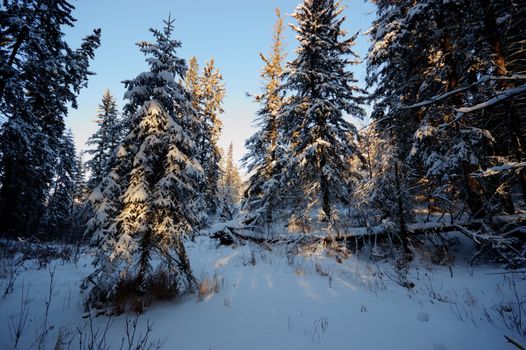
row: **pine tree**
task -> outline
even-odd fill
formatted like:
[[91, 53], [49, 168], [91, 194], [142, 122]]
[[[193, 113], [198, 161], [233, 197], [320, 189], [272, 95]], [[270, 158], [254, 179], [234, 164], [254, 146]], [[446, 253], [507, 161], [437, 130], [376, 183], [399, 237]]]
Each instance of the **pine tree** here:
[[[139, 303], [148, 292], [152, 298], [171, 296], [185, 292], [194, 287], [195, 282], [183, 244], [183, 237], [193, 232], [203, 221], [202, 213], [204, 206], [202, 195], [205, 187], [202, 168], [196, 158], [196, 147], [190, 130], [194, 130], [197, 120], [190, 95], [177, 79], [184, 80], [187, 67], [185, 61], [176, 56], [176, 50], [182, 43], [171, 38], [173, 31], [173, 20], [168, 18], [162, 31], [151, 29], [156, 42], [138, 42], [139, 49], [146, 55], [150, 70], [125, 83], [127, 90], [125, 96], [129, 101], [124, 109], [130, 114], [131, 130], [117, 150], [115, 166], [89, 197], [96, 213], [88, 225], [88, 232], [94, 234], [94, 241], [100, 245], [100, 253], [95, 260], [96, 271], [86, 282], [97, 280], [88, 301], [93, 304], [114, 299], [126, 288], [132, 287], [136, 291]], [[162, 295], [153, 295], [155, 290], [162, 291]]]
[[235, 163], [233, 156], [233, 145], [234, 144], [230, 143], [225, 161], [223, 162], [222, 171], [222, 175], [220, 183], [220, 195], [223, 202], [230, 206], [234, 206], [238, 204], [240, 200], [242, 189], [242, 183], [241, 178], [238, 167]]
[[83, 204], [86, 200], [89, 192], [86, 181], [86, 168], [85, 164], [83, 160], [83, 153], [81, 152], [77, 157], [77, 172], [75, 178], [75, 202], [78, 204]]
[[202, 106], [202, 89], [200, 81], [199, 64], [195, 56], [189, 59], [188, 70], [186, 75], [185, 84], [187, 90], [191, 93], [192, 97], [192, 103], [194, 110], [200, 113]]
[[33, 234], [41, 221], [51, 183], [64, 129], [64, 121], [69, 103], [76, 109], [76, 96], [82, 87], [86, 85], [88, 76], [93, 73], [88, 71], [89, 60], [94, 57], [94, 50], [100, 45], [100, 29], [86, 37], [78, 49], [72, 49], [64, 40], [62, 30], [63, 26], [73, 26], [75, 19], [70, 15], [74, 7], [66, 0], [46, 1], [29, 0], [24, 2], [16, 1], [4, 1], [0, 14], [2, 30], [2, 57], [7, 57], [0, 63], [0, 114], [5, 121], [0, 134], [0, 231], [21, 234]]
[[123, 135], [121, 129], [122, 125], [119, 119], [116, 100], [111, 94], [109, 90], [106, 90], [102, 98], [102, 102], [99, 106], [96, 122], [100, 128], [87, 140], [87, 145], [95, 147], [85, 152], [93, 157], [85, 163], [90, 172], [90, 178], [88, 181], [88, 189], [93, 190], [109, 172], [111, 168], [113, 154]]
[[198, 152], [197, 158], [203, 167], [207, 181], [206, 198], [208, 205], [208, 209], [213, 213], [217, 208], [219, 197], [218, 190], [219, 182], [221, 175], [219, 165], [221, 157], [221, 151], [218, 145], [218, 140], [221, 132], [222, 124], [218, 116], [224, 112], [222, 107], [225, 90], [222, 76], [216, 67], [213, 58], [208, 61], [201, 76], [199, 73], [199, 67], [196, 57], [191, 57], [189, 64], [189, 68], [185, 83], [188, 90], [192, 96], [192, 103], [194, 108], [197, 112], [199, 122], [196, 126], [195, 134]]
[[218, 116], [224, 112], [222, 107], [225, 90], [222, 76], [214, 65], [214, 60], [212, 57], [207, 63], [200, 78], [200, 87], [202, 104], [200, 109], [202, 121], [204, 124], [205, 136], [200, 143], [200, 155], [199, 160], [203, 166], [207, 182], [207, 202], [211, 211], [215, 211], [217, 205], [219, 180], [221, 175], [219, 165], [221, 154], [218, 142], [222, 127], [222, 123]]
[[43, 224], [45, 232], [48, 238], [62, 239], [66, 239], [71, 232], [71, 230], [74, 218], [73, 213], [77, 191], [76, 182], [79, 171], [75, 147], [71, 130], [69, 130], [62, 135], [58, 155], [57, 164], [55, 167], [55, 176], [47, 206]]
[[268, 222], [272, 221], [272, 212], [277, 204], [277, 193], [271, 191], [276, 186], [267, 186], [273, 183], [278, 183], [277, 178], [281, 175], [280, 167], [284, 162], [284, 151], [279, 136], [278, 116], [283, 104], [283, 92], [278, 89], [282, 83], [283, 63], [285, 56], [283, 49], [283, 20], [278, 9], [276, 9], [277, 20], [275, 24], [271, 54], [268, 58], [260, 53], [260, 56], [264, 63], [263, 69], [260, 75], [264, 81], [263, 92], [256, 97], [256, 102], [261, 103], [261, 108], [258, 110], [256, 124], [259, 130], [246, 141], [247, 153], [242, 160], [251, 175], [247, 184], [246, 197], [243, 205], [252, 217], [251, 222], [261, 223], [262, 218]]
[[346, 120], [345, 115], [361, 118], [366, 114], [361, 106], [362, 100], [356, 93], [364, 93], [356, 84], [353, 73], [347, 70], [348, 66], [359, 63], [352, 49], [356, 35], [344, 39], [344, 31], [340, 28], [346, 17], [340, 16], [343, 9], [338, 2], [331, 0], [305, 0], [292, 16], [298, 21], [298, 25], [292, 25], [300, 44], [296, 51], [297, 57], [288, 64], [288, 70], [285, 74], [286, 82], [282, 87], [291, 93], [279, 116], [287, 143], [290, 145], [290, 163], [284, 174], [291, 181], [289, 186], [297, 186], [303, 195], [297, 199], [306, 218], [311, 207], [321, 207], [322, 219], [331, 222], [337, 218], [337, 203], [348, 203], [352, 194], [349, 176], [350, 172], [350, 159], [358, 153], [355, 142], [357, 131], [354, 125]]

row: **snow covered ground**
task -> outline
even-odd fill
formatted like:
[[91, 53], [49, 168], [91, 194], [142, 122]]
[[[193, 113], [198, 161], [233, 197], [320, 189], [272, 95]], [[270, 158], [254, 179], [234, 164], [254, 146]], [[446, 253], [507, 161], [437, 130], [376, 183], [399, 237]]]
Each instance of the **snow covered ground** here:
[[[139, 319], [137, 333], [145, 334], [147, 324], [153, 325], [149, 341], [162, 340], [164, 349], [234, 350], [239, 349], [414, 349], [422, 350], [487, 349], [515, 349], [503, 336], [507, 335], [524, 344], [526, 340], [515, 327], [520, 314], [517, 299], [524, 300], [526, 296], [525, 274], [512, 274], [493, 265], [470, 267], [466, 260], [469, 255], [460, 249], [451, 267], [432, 265], [425, 254], [418, 254], [408, 270], [407, 281], [414, 283], [414, 289], [400, 286], [400, 278], [389, 262], [374, 262], [363, 256], [352, 256], [341, 264], [322, 253], [294, 257], [293, 261], [288, 260], [279, 247], [269, 251], [259, 246], [247, 245], [235, 248], [225, 247], [216, 248], [216, 242], [201, 237], [187, 245], [195, 275], [200, 280], [208, 280], [211, 293], [201, 298], [196, 294], [180, 300], [152, 305]], [[31, 262], [26, 262], [16, 281], [14, 292], [0, 299], [0, 349], [11, 349], [13, 345], [13, 330], [26, 309], [28, 315], [18, 349], [38, 348], [39, 337], [46, 344], [45, 348], [52, 349], [60, 337], [64, 348], [79, 349], [79, 333], [83, 334], [85, 346], [90, 333], [104, 339], [108, 349], [119, 349], [125, 333], [126, 319], [130, 320], [134, 315], [123, 315], [113, 318], [104, 337], [108, 317], [93, 317], [91, 325], [84, 311], [78, 285], [91, 269], [89, 254], [84, 254], [77, 264], [54, 261], [49, 269], [36, 269]], [[55, 271], [47, 321], [45, 311], [50, 289], [50, 269]], [[127, 337], [123, 348], [127, 349]]]

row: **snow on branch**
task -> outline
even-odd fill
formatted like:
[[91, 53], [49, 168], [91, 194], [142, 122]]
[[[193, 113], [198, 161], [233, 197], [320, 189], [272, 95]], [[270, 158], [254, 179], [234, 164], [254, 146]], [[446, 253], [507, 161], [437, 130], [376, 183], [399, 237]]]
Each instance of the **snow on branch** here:
[[[407, 106], [402, 106], [401, 109], [409, 109], [422, 107], [430, 105], [445, 99], [460, 92], [462, 92], [469, 89], [473, 86], [481, 83], [481, 81], [472, 84], [464, 87], [453, 90], [438, 96], [436, 96], [430, 99], [419, 102], [418, 103]], [[485, 82], [487, 80], [487, 76], [486, 78]]]
[[526, 74], [513, 74], [515, 75], [507, 76], [502, 76], [493, 78], [493, 79], [502, 80], [526, 80]]
[[498, 166], [492, 167], [482, 171], [478, 171], [474, 173], [472, 173], [473, 176], [478, 177], [487, 177], [497, 175], [507, 171], [510, 171], [518, 169], [526, 168], [526, 162], [509, 162]]
[[[474, 86], [487, 82], [491, 80], [526, 80], [526, 75], [519, 75], [515, 74], [517, 75], [494, 77], [496, 76], [484, 76], [476, 82], [466, 86], [462, 87], [456, 89], [420, 102], [411, 105], [405, 106], [400, 106], [401, 109], [409, 109], [423, 107], [427, 106], [448, 98], [456, 94], [470, 89]], [[495, 94], [498, 96], [507, 92], [515, 89], [510, 89]], [[500, 100], [510, 97], [508, 96], [501, 96]], [[467, 107], [463, 107], [456, 110], [460, 113], [460, 109], [469, 108]], [[514, 92], [512, 96], [523, 91], [523, 90], [518, 92]], [[522, 87], [524, 90], [524, 86], [519, 86], [517, 89]], [[468, 112], [462, 112], [465, 113], [470, 113]]]
[[457, 108], [456, 110], [460, 115], [473, 112], [488, 107], [497, 103], [503, 100], [510, 98], [515, 95], [519, 94], [526, 91], [526, 84], [517, 87], [508, 89], [501, 92], [496, 93], [493, 98], [486, 101], [470, 107], [465, 107]]

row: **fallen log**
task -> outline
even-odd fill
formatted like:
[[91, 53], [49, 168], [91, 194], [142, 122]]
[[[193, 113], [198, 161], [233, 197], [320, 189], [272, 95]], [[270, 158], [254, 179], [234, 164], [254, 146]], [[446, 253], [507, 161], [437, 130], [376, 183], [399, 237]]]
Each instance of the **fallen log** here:
[[[279, 235], [268, 238], [254, 236], [245, 234], [240, 232], [247, 231], [254, 232], [254, 227], [236, 226], [225, 225], [219, 229], [209, 232], [212, 238], [222, 240], [226, 246], [241, 241], [251, 241], [257, 243], [266, 243], [270, 244], [291, 242], [297, 239], [297, 237], [304, 237], [309, 241], [327, 240], [334, 241], [342, 241], [352, 238], [367, 236], [382, 235], [392, 233], [385, 226], [359, 227], [349, 228], [348, 232], [342, 233], [332, 236], [316, 234], [299, 235], [295, 234]], [[505, 224], [515, 225], [516, 226], [506, 231], [509, 233], [517, 233], [523, 236], [526, 231], [526, 215], [508, 215], [506, 216], [497, 216], [493, 217], [491, 222], [485, 222], [482, 220], [472, 220], [467, 222], [455, 221], [449, 223], [441, 222], [415, 223], [406, 225], [406, 231], [411, 234], [416, 235], [427, 233], [443, 233], [456, 231], [468, 236], [478, 244], [477, 238], [489, 238], [488, 234], [481, 234], [476, 232], [485, 226], [497, 226], [495, 232], [499, 232], [498, 228]]]
[[[482, 220], [472, 220], [467, 222], [453, 221], [449, 223], [441, 222], [414, 223], [406, 226], [406, 230], [412, 237], [424, 234], [438, 234], [448, 232], [457, 232], [469, 238], [479, 247], [473, 256], [472, 261], [485, 251], [491, 252], [497, 259], [505, 261], [514, 266], [526, 265], [526, 257], [523, 249], [518, 249], [526, 240], [526, 215], [521, 215], [494, 216], [489, 223]], [[355, 244], [357, 250], [359, 245], [359, 238], [387, 235], [393, 232], [384, 226], [362, 227], [349, 228], [347, 232], [336, 235], [304, 235], [295, 234], [279, 235], [268, 238], [254, 235], [253, 227], [226, 225], [210, 233], [210, 237], [218, 240], [220, 245], [243, 245], [246, 241], [262, 245], [271, 250], [273, 245], [292, 245], [287, 251], [287, 255], [295, 255], [301, 246], [317, 244], [334, 245], [342, 247], [350, 247]]]

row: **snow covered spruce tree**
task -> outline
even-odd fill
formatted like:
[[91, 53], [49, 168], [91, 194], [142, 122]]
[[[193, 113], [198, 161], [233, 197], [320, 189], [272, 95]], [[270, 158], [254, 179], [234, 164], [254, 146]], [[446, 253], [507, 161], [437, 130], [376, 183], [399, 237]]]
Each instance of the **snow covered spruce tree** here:
[[93, 283], [87, 303], [96, 306], [112, 301], [118, 303], [124, 298], [133, 298], [139, 310], [148, 300], [173, 296], [191, 290], [195, 284], [183, 243], [183, 238], [201, 224], [204, 205], [202, 197], [205, 187], [202, 168], [196, 158], [197, 152], [194, 137], [190, 132], [195, 129], [197, 120], [190, 95], [180, 82], [184, 79], [187, 67], [185, 61], [176, 56], [176, 51], [182, 44], [172, 38], [174, 20], [168, 18], [162, 31], [151, 29], [156, 42], [138, 42], [139, 49], [146, 55], [150, 70], [125, 83], [127, 90], [125, 96], [129, 101], [125, 108], [132, 129], [118, 149], [116, 163], [110, 172], [89, 197], [96, 211], [88, 226], [88, 231], [100, 248], [99, 253], [94, 262], [96, 270], [84, 283], [84, 288]]
[[358, 88], [352, 72], [348, 71], [348, 66], [359, 63], [352, 49], [356, 35], [349, 38], [344, 38], [345, 33], [341, 27], [345, 19], [341, 14], [343, 10], [339, 3], [332, 0], [305, 0], [296, 10], [293, 16], [299, 24], [291, 26], [296, 31], [299, 42], [296, 58], [288, 64], [288, 70], [285, 74], [286, 80], [282, 88], [291, 93], [281, 111], [279, 117], [285, 141], [290, 147], [289, 162], [284, 175], [289, 181], [289, 185], [300, 189], [301, 196], [297, 198], [303, 219], [308, 217], [312, 208], [321, 208], [320, 214], [322, 221], [333, 222], [338, 216], [337, 204], [347, 203], [352, 195], [350, 176], [350, 159], [358, 154], [355, 141], [357, 131], [355, 126], [346, 120], [346, 114], [360, 119], [366, 114], [361, 106], [363, 98], [357, 95], [365, 92]]
[[270, 57], [260, 54], [264, 64], [261, 74], [264, 82], [263, 91], [255, 99], [261, 106], [257, 113], [256, 125], [260, 129], [246, 141], [245, 145], [248, 150], [242, 161], [250, 174], [243, 204], [248, 216], [248, 223], [256, 224], [269, 223], [274, 219], [272, 213], [279, 203], [277, 190], [281, 173], [280, 169], [286, 161], [283, 142], [279, 135], [278, 115], [283, 104], [283, 92], [279, 88], [282, 83], [283, 66], [285, 57], [283, 50], [283, 19], [280, 12], [276, 10], [277, 19], [274, 29], [273, 43]]
[[76, 109], [76, 96], [82, 87], [87, 84], [89, 60], [93, 58], [95, 49], [99, 46], [100, 30], [96, 30], [84, 39], [79, 49], [73, 49], [64, 41], [63, 26], [73, 26], [75, 20], [71, 14], [74, 8], [69, 1], [62, 0], [29, 1], [4, 1], [0, 9], [2, 40], [0, 71], [0, 117], [3, 125], [0, 134], [0, 231], [25, 235], [34, 234], [44, 214], [46, 201], [55, 171], [54, 167], [61, 144], [61, 138], [64, 131], [64, 121], [69, 103]]
[[111, 170], [112, 160], [113, 154], [122, 138], [122, 124], [120, 120], [115, 99], [111, 94], [109, 90], [106, 90], [103, 95], [101, 104], [99, 105], [96, 123], [98, 124], [98, 130], [87, 140], [87, 145], [95, 147], [86, 151], [92, 158], [85, 163], [90, 172], [90, 177], [87, 184], [89, 189], [93, 190]]
[[[430, 34], [411, 26], [405, 27], [407, 21], [413, 18], [410, 14], [413, 5], [413, 1], [400, 1], [395, 4], [389, 1], [377, 1], [377, 17], [370, 31], [373, 43], [369, 51], [367, 66], [367, 84], [374, 89], [369, 97], [374, 103], [371, 117], [372, 123], [362, 134], [361, 145], [366, 161], [366, 173], [359, 183], [356, 195], [358, 207], [363, 214], [363, 224], [368, 225], [371, 220], [376, 220], [375, 224], [387, 226], [387, 230], [402, 235], [404, 244], [407, 238], [405, 224], [412, 217], [414, 193], [408, 193], [407, 189], [416, 187], [416, 182], [423, 177], [420, 171], [417, 176], [408, 176], [420, 168], [408, 161], [413, 142], [414, 134], [419, 127], [422, 116], [418, 110], [401, 108], [402, 104], [416, 103], [419, 97], [420, 88], [426, 85], [424, 76], [427, 68], [427, 59], [422, 56], [427, 54], [418, 40]], [[414, 10], [416, 15], [421, 7], [415, 6]], [[430, 190], [427, 196], [431, 196], [434, 192]], [[438, 198], [445, 198], [439, 193]]]

